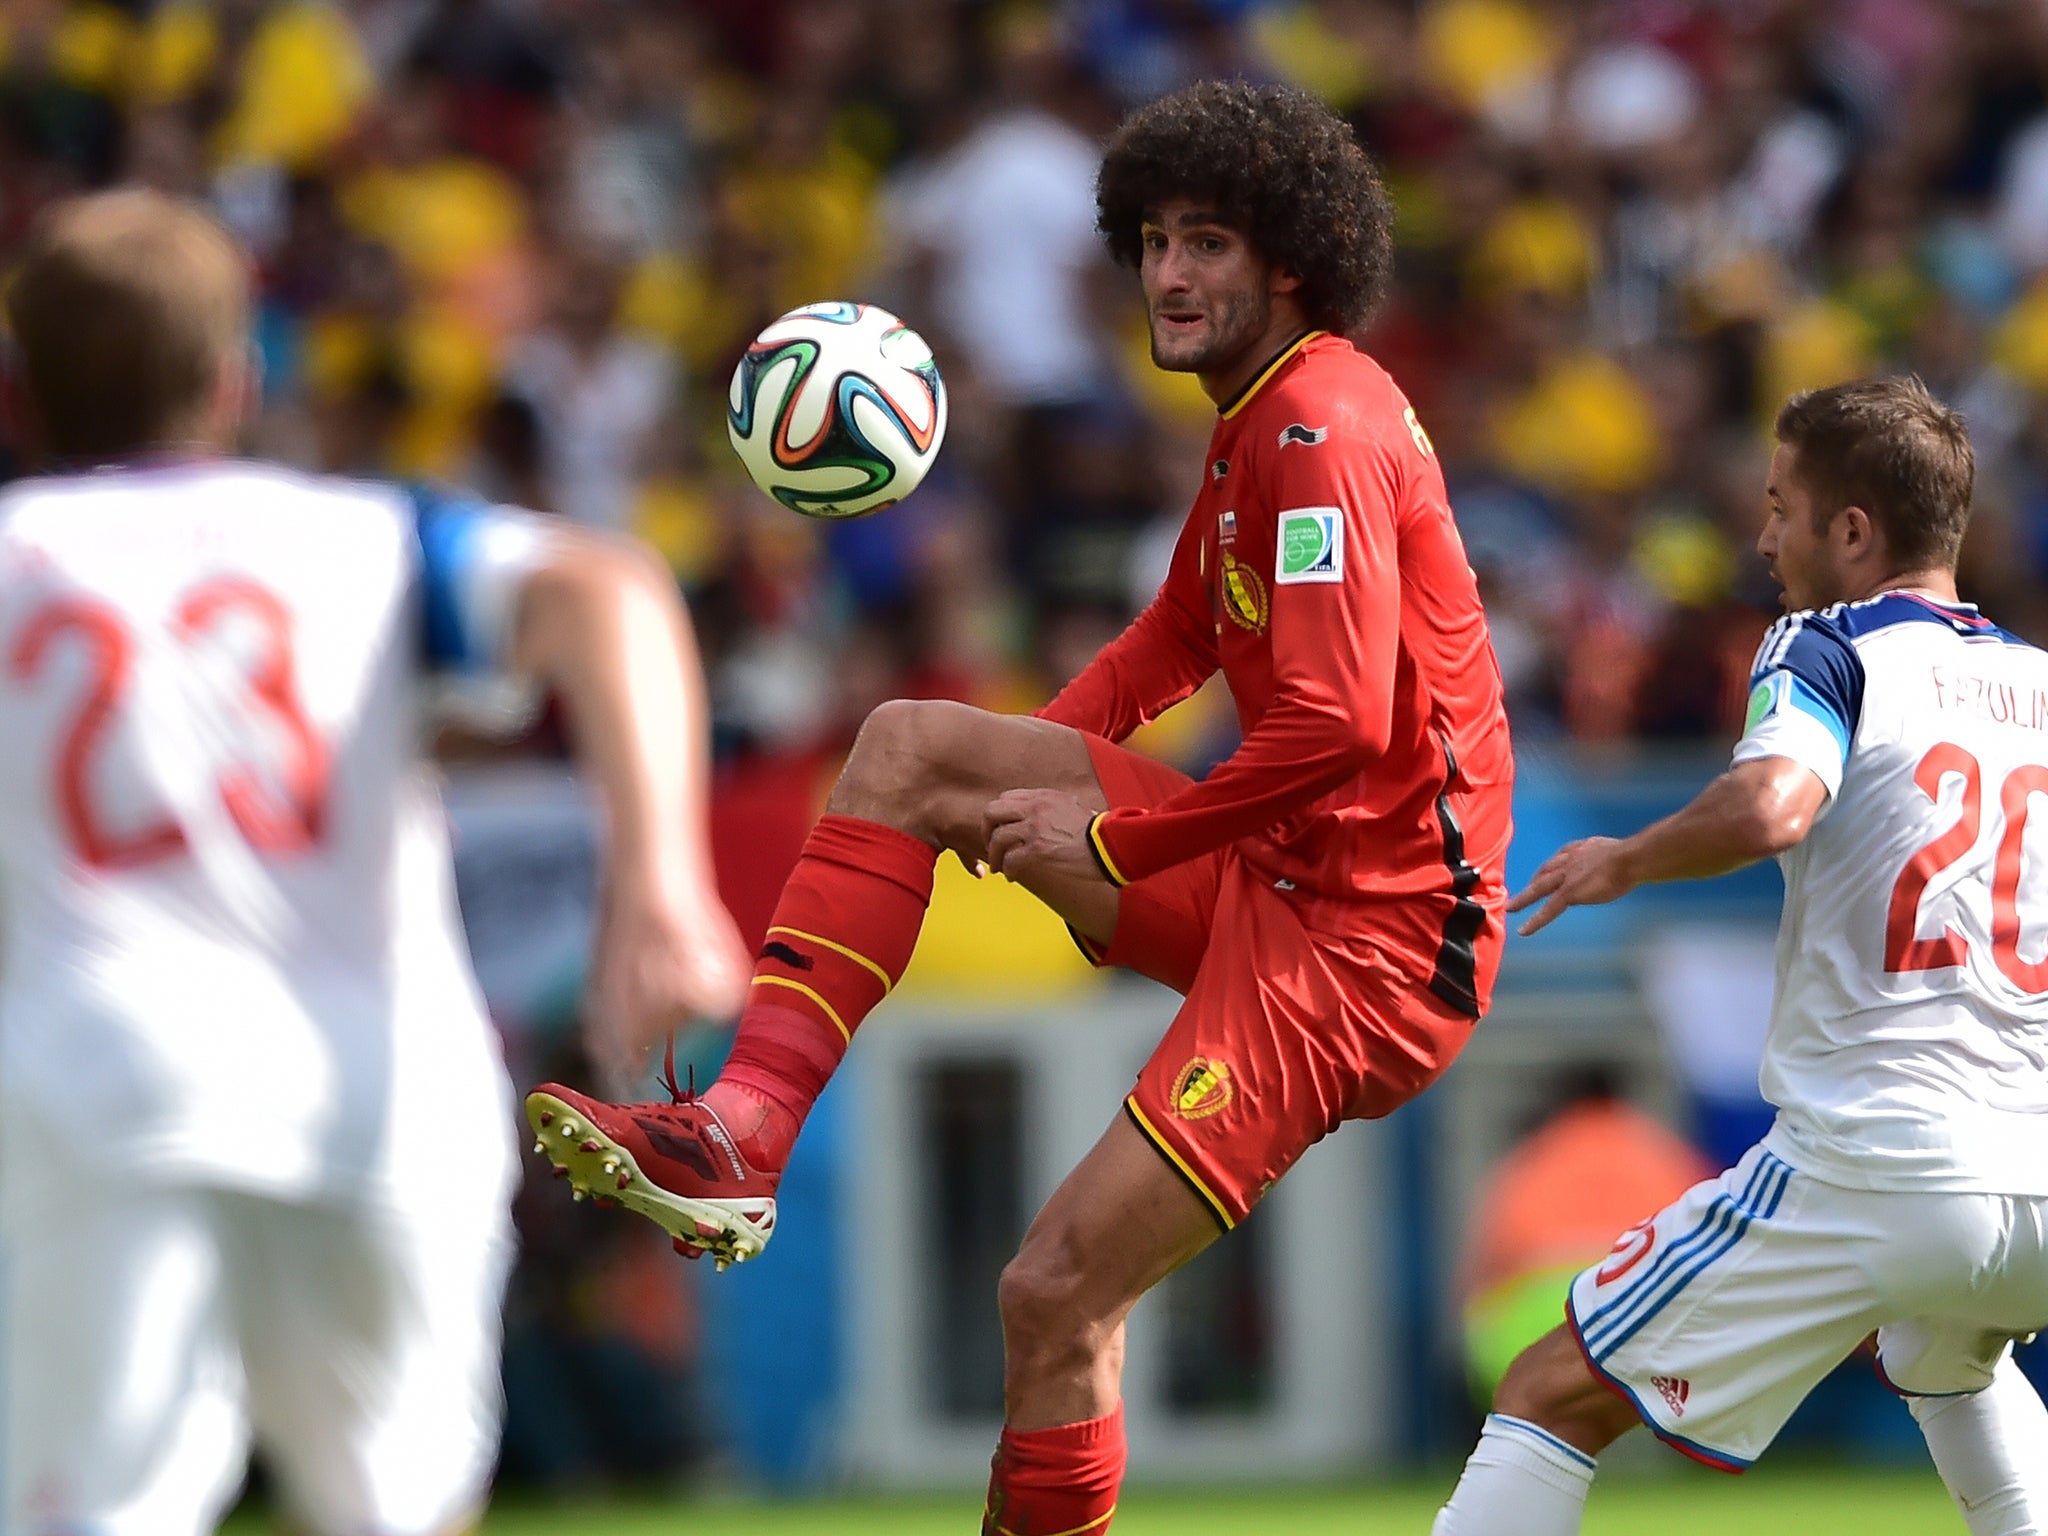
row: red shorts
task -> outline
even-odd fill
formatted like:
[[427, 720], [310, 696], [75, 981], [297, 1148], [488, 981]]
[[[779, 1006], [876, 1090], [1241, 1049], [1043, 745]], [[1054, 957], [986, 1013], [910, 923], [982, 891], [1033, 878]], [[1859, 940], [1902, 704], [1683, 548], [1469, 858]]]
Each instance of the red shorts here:
[[[1184, 994], [1184, 1002], [1125, 1102], [1134, 1123], [1187, 1180], [1225, 1228], [1232, 1227], [1311, 1145], [1347, 1119], [1383, 1117], [1422, 1091], [1451, 1063], [1476, 1024], [1391, 960], [1368, 933], [1331, 931], [1320, 919], [1339, 904], [1282, 892], [1228, 847], [1136, 881], [1121, 890], [1116, 929], [1108, 949], [1082, 942], [1093, 960], [1146, 974]], [[1191, 782], [1171, 767], [1093, 736], [1087, 742], [1098, 780], [1111, 807], [1156, 804]]]

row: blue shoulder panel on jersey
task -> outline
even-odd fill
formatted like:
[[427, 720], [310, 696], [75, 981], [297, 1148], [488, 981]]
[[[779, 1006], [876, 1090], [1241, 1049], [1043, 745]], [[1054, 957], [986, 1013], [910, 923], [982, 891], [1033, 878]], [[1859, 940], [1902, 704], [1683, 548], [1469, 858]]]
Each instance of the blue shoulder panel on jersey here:
[[1752, 687], [1779, 671], [1791, 675], [1793, 703], [1826, 725], [1840, 743], [1845, 755], [1861, 711], [1865, 679], [1863, 664], [1849, 635], [1838, 621], [1839, 610], [1793, 613], [1778, 621], [1766, 635], [1752, 668]]
[[1903, 623], [1922, 623], [1940, 625], [1965, 638], [1998, 641], [2006, 644], [2026, 646], [2030, 643], [1989, 621], [1971, 604], [1948, 604], [1911, 592], [1889, 592], [1858, 603], [1840, 604], [1825, 610], [1825, 616], [1837, 623], [1852, 640]]
[[485, 663], [463, 621], [459, 590], [471, 544], [488, 518], [489, 504], [473, 495], [414, 482], [403, 487], [413, 507], [422, 563], [423, 659], [428, 666], [463, 668]]

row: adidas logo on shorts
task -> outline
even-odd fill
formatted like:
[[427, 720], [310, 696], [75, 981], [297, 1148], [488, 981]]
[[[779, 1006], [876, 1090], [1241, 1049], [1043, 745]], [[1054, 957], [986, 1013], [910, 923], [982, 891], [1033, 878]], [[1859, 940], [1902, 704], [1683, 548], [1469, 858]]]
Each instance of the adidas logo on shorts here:
[[1689, 1394], [1689, 1381], [1683, 1378], [1664, 1376], [1654, 1376], [1651, 1383], [1660, 1394], [1675, 1417], [1682, 1417]]

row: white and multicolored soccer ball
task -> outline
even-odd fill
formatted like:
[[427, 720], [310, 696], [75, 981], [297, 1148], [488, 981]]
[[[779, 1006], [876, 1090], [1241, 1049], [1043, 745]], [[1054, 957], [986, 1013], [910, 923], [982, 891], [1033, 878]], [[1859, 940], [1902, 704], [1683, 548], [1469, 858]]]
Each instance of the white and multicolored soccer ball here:
[[829, 519], [857, 518], [891, 506], [917, 488], [939, 453], [947, 422], [946, 394], [932, 350], [922, 337], [886, 310], [867, 304], [829, 301], [793, 310], [764, 329], [743, 355], [733, 375], [728, 397], [728, 430], [733, 446], [758, 487], [784, 505], [807, 516]]

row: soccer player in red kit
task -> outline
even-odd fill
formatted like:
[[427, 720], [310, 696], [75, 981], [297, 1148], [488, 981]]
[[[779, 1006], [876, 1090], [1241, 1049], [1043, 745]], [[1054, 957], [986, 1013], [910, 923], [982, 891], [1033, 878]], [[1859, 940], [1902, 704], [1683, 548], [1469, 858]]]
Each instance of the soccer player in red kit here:
[[[1109, 1526], [1125, 1459], [1119, 1384], [1124, 1316], [1144, 1292], [1238, 1221], [1310, 1145], [1348, 1118], [1384, 1116], [1439, 1076], [1485, 1010], [1501, 948], [1511, 763], [1497, 664], [1429, 439], [1392, 379], [1344, 338], [1370, 311], [1388, 267], [1390, 209], [1373, 166], [1343, 121], [1291, 89], [1209, 82], [1137, 110], [1109, 143], [1098, 183], [1099, 225], [1113, 255], [1139, 270], [1158, 365], [1195, 374], [1220, 409], [1202, 484], [1158, 597], [1035, 718], [1001, 717], [948, 702], [891, 702], [871, 714], [779, 904], [726, 1070], [705, 1094], [670, 1105], [611, 1106], [551, 1084], [527, 1101], [544, 1149], [578, 1184], [658, 1220], [686, 1247], [729, 1261], [757, 1252], [772, 1228], [774, 1183], [802, 1121], [862, 1021], [909, 962], [942, 850], [1019, 880], [1066, 920], [1093, 959], [1153, 975], [1186, 998], [1116, 1120], [1037, 1216], [998, 1287], [1006, 1356], [1006, 1419], [982, 1528], [993, 1536], [1096, 1532]], [[1243, 744], [1200, 783], [1115, 744], [1221, 669], [1237, 704]]]

